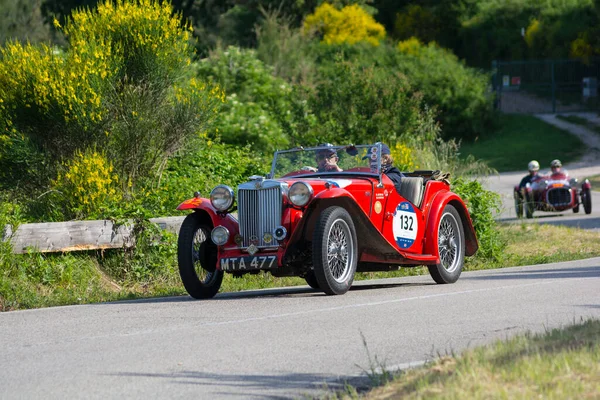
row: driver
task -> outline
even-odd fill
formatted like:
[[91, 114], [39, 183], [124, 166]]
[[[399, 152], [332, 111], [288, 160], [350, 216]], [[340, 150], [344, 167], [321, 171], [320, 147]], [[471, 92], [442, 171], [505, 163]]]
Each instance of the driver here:
[[328, 143], [319, 145], [319, 147], [324, 147], [326, 148], [316, 150], [317, 172], [339, 172], [343, 171], [337, 164], [339, 159], [333, 145]]
[[530, 183], [538, 177], [538, 173], [540, 168], [538, 161], [534, 160], [533, 160], [529, 162], [528, 167], [529, 174], [522, 178], [522, 179], [519, 185], [519, 189], [522, 189], [528, 184], [526, 183]]
[[560, 160], [558, 159], [556, 159], [551, 162], [551, 168], [552, 174], [561, 173], [562, 173], [562, 164]]

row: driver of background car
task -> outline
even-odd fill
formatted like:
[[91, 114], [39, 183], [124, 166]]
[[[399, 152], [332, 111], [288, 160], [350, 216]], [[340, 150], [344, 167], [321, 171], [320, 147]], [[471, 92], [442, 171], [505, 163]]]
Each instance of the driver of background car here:
[[401, 181], [403, 175], [398, 168], [393, 165], [393, 158], [391, 154], [390, 148], [385, 144], [381, 144], [381, 162], [382, 172], [388, 176], [393, 182], [397, 192], [400, 193]]
[[551, 167], [552, 174], [561, 173], [562, 171], [562, 164], [560, 160], [558, 159], [556, 159], [552, 161], [550, 165]]
[[317, 172], [339, 172], [343, 171], [337, 164], [339, 159], [333, 145], [329, 143], [321, 144], [318, 146], [326, 148], [316, 150]]
[[540, 168], [538, 161], [534, 160], [533, 160], [529, 162], [528, 167], [529, 174], [522, 178], [522, 179], [519, 185], [519, 189], [520, 189], [524, 188], [527, 184], [528, 183], [532, 183], [532, 180], [536, 179], [538, 177], [538, 173]]

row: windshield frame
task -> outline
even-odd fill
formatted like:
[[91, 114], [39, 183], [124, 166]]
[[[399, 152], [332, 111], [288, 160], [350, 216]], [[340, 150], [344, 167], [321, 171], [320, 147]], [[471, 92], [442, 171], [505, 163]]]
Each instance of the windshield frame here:
[[365, 145], [356, 145], [348, 144], [350, 145], [328, 146], [302, 147], [302, 146], [286, 150], [277, 150], [274, 154], [269, 174], [267, 175], [267, 179], [274, 179], [277, 163], [277, 158], [281, 155], [289, 153], [309, 151], [316, 152], [317, 150], [332, 149], [337, 152], [342, 151], [346, 151], [351, 148], [368, 149], [376, 148], [377, 160], [377, 172], [356, 172], [352, 171], [348, 172], [344, 171], [336, 172], [308, 172], [302, 175], [303, 177], [307, 176], [336, 175], [357, 175], [378, 177], [380, 184], [382, 179], [381, 155], [382, 149], [381, 142], [377, 142], [377, 143]]

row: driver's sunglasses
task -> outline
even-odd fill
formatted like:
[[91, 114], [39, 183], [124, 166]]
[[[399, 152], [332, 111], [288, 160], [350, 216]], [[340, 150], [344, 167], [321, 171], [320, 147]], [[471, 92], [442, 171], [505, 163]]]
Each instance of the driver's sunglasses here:
[[335, 155], [335, 153], [330, 155], [323, 154], [317, 155], [316, 158], [317, 161], [322, 161], [324, 160], [333, 158]]

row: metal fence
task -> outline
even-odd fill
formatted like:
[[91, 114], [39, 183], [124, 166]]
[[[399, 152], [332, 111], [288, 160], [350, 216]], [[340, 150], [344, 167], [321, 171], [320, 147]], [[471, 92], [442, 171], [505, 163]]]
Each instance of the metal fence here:
[[599, 111], [598, 90], [598, 80], [600, 76], [600, 59], [594, 59], [587, 63], [577, 60], [548, 60], [526, 61], [493, 61], [492, 66], [494, 73], [492, 81], [498, 109], [508, 113], [556, 113], [574, 111]]

